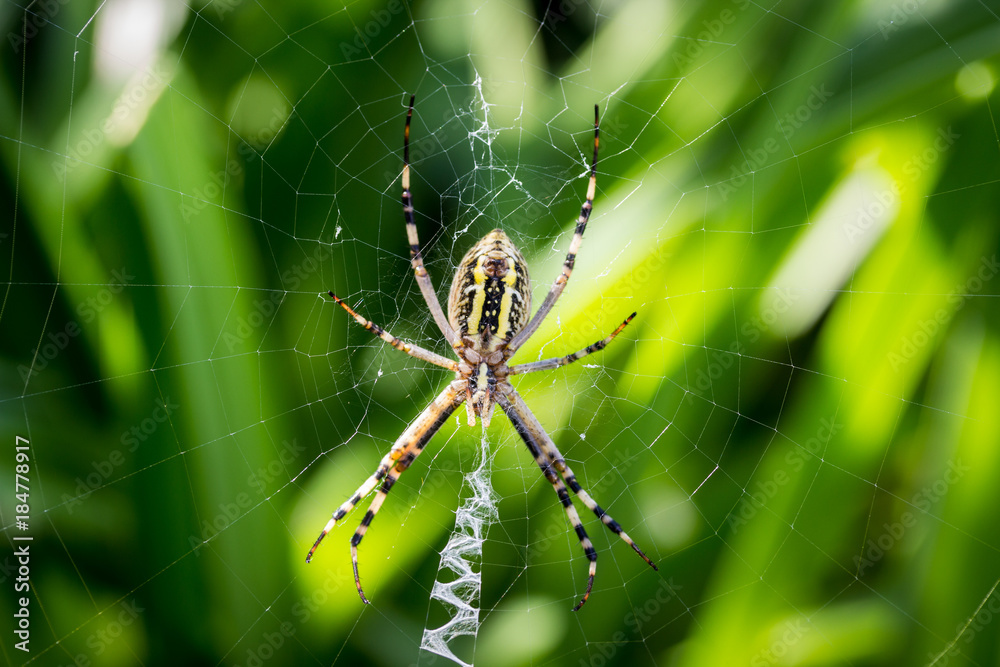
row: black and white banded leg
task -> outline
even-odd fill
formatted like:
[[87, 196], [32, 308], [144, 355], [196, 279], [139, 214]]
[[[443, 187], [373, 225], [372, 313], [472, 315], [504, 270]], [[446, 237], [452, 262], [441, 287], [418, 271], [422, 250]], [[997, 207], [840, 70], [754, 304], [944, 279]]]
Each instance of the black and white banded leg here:
[[[596, 571], [597, 553], [587, 535], [566, 491], [567, 485], [605, 525], [625, 542], [648, 564], [656, 571], [658, 567], [653, 563], [609, 514], [595, 502], [581, 486], [552, 441], [516, 391], [512, 389], [507, 394], [498, 396], [498, 402], [536, 459], [543, 472], [553, 485], [580, 540], [583, 549], [590, 563], [587, 589], [581, 601], [573, 608], [575, 612], [585, 603], [591, 592]], [[562, 478], [553, 480], [549, 473], [554, 469]]]
[[456, 361], [447, 358], [414, 344], [403, 341], [397, 338], [378, 325], [355, 312], [341, 299], [330, 290], [328, 295], [347, 312], [364, 328], [393, 347], [413, 357], [456, 372], [459, 366]]
[[508, 375], [516, 375], [554, 369], [577, 361], [589, 355], [604, 349], [632, 320], [637, 315], [634, 311], [630, 316], [623, 321], [612, 333], [603, 339], [594, 343], [587, 347], [574, 353], [561, 357], [520, 364], [510, 367]]
[[535, 435], [520, 417], [514, 412], [505, 397], [500, 397], [498, 401], [507, 414], [516, 430], [523, 440], [546, 478], [552, 485], [567, 515], [569, 521], [577, 535], [586, 556], [590, 563], [586, 590], [581, 600], [574, 606], [573, 611], [579, 610], [589, 597], [592, 590], [596, 572], [597, 553], [584, 528], [578, 513], [572, 502], [566, 487], [552, 466], [548, 456], [543, 452], [542, 448]]
[[362, 600], [368, 603], [361, 586], [358, 570], [357, 548], [388, 493], [397, 479], [410, 465], [422, 451], [424, 447], [465, 398], [463, 382], [456, 381], [449, 384], [419, 416], [407, 428], [384, 457], [374, 473], [358, 488], [356, 492], [335, 511], [308, 553], [306, 559], [307, 564], [324, 538], [344, 516], [348, 513], [382, 481], [381, 486], [351, 540], [352, 562], [357, 590]]
[[571, 276], [582, 241], [583, 236], [593, 207], [593, 201], [596, 194], [596, 171], [599, 143], [599, 118], [597, 104], [594, 108], [594, 147], [589, 180], [586, 196], [579, 215], [572, 240], [560, 274], [553, 284], [538, 310], [524, 328], [516, 334], [507, 347], [510, 356], [536, 331], [557, 301]]
[[447, 319], [439, 302], [431, 279], [424, 265], [415, 220], [414, 209], [410, 187], [409, 136], [415, 96], [411, 96], [405, 124], [402, 182], [402, 203], [412, 265], [418, 285], [435, 322], [449, 344], [453, 346], [459, 343], [457, 335]]

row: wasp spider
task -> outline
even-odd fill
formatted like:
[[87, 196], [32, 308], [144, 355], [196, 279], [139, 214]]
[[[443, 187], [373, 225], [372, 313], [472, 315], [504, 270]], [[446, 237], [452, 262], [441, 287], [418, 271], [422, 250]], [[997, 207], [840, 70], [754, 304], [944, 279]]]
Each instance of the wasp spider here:
[[658, 569], [614, 519], [603, 510], [581, 486], [554, 443], [508, 380], [512, 376], [557, 368], [576, 361], [607, 346], [635, 316], [634, 312], [609, 335], [572, 355], [508, 366], [508, 360], [534, 334], [556, 303], [572, 273], [595, 196], [599, 132], [598, 108], [595, 104], [594, 149], [587, 192], [563, 268], [534, 316], [530, 317], [531, 290], [528, 269], [521, 253], [501, 229], [492, 230], [464, 256], [452, 281], [446, 319], [422, 259], [410, 190], [409, 135], [414, 100], [412, 96], [405, 123], [402, 180], [402, 202], [411, 260], [417, 282], [433, 318], [457, 357], [457, 361], [401, 340], [357, 313], [332, 292], [328, 295], [367, 330], [399, 350], [414, 357], [455, 372], [456, 377], [405, 430], [371, 476], [333, 514], [305, 558], [308, 563], [324, 537], [363, 498], [380, 486], [350, 543], [356, 588], [363, 602], [367, 604], [358, 573], [357, 547], [395, 482], [454, 411], [465, 401], [469, 425], [474, 425], [477, 414], [487, 428], [497, 403], [506, 414], [557, 494], [589, 560], [589, 574], [586, 591], [574, 611], [587, 601], [594, 583], [597, 554], [572, 503], [567, 487], [612, 531], [654, 569]]

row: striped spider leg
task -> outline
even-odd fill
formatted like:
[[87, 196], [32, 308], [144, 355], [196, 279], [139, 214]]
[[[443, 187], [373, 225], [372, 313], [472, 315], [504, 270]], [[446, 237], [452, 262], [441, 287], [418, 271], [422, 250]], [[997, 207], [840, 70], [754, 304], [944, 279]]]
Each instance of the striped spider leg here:
[[634, 318], [637, 313], [633, 312], [610, 334], [606, 337], [577, 352], [561, 357], [553, 358], [516, 365], [509, 367], [508, 376], [554, 369], [577, 361], [586, 356], [604, 349]]
[[433, 436], [448, 418], [465, 399], [462, 383], [454, 380], [434, 400], [407, 428], [384, 457], [374, 473], [357, 489], [355, 493], [336, 510], [307, 554], [306, 563], [310, 562], [320, 543], [333, 527], [381, 482], [381, 486], [351, 540], [352, 563], [357, 590], [363, 602], [369, 603], [363, 592], [359, 577], [357, 548], [387, 495], [401, 474], [410, 466]]
[[598, 107], [595, 103], [594, 112], [594, 147], [586, 196], [576, 223], [575, 231], [561, 272], [553, 284], [537, 312], [507, 345], [507, 358], [513, 355], [535, 332], [547, 316], [562, 293], [572, 274], [577, 254], [582, 243], [582, 238], [591, 214], [596, 193], [596, 173], [599, 143], [599, 118]]
[[602, 508], [591, 497], [581, 486], [554, 443], [517, 392], [511, 387], [507, 393], [501, 393], [498, 402], [533, 455], [544, 475], [553, 486], [580, 541], [586, 556], [590, 563], [586, 591], [573, 610], [578, 611], [590, 596], [596, 573], [597, 553], [588, 536], [567, 491], [567, 485], [605, 525], [625, 542], [648, 564], [655, 570], [659, 569], [623, 530], [619, 524]]
[[410, 187], [409, 138], [415, 95], [411, 95], [405, 123], [404, 136], [402, 183], [402, 203], [412, 265], [419, 288], [435, 322], [449, 344], [453, 346], [460, 345], [453, 327], [445, 317], [429, 274], [424, 266], [420, 248]]
[[393, 347], [413, 357], [453, 371], [458, 371], [458, 363], [414, 344], [405, 342], [397, 338], [378, 325], [366, 319], [354, 311], [341, 299], [330, 290], [327, 294], [363, 327], [377, 337], [388, 343]]
[[556, 303], [571, 275], [596, 194], [596, 174], [599, 140], [599, 116], [595, 104], [594, 149], [587, 192], [561, 272], [535, 314], [531, 317], [531, 285], [527, 265], [522, 255], [503, 231], [494, 228], [464, 255], [454, 275], [448, 299], [447, 319], [439, 302], [431, 280], [423, 264], [410, 189], [409, 136], [414, 100], [411, 96], [404, 132], [402, 202], [412, 268], [431, 315], [458, 359], [453, 360], [399, 339], [354, 311], [331, 291], [328, 295], [369, 332], [406, 354], [454, 372], [455, 378], [405, 430], [371, 476], [333, 514], [307, 555], [307, 563], [330, 530], [381, 482], [381, 486], [351, 540], [352, 563], [358, 595], [367, 604], [358, 573], [357, 548], [395, 481], [412, 463], [441, 426], [462, 403], [466, 404], [469, 426], [479, 418], [484, 429], [488, 427], [496, 404], [500, 405], [557, 494], [590, 562], [586, 593], [573, 609], [578, 611], [591, 595], [596, 571], [597, 553], [586, 533], [568, 491], [572, 492], [614, 533], [633, 548], [654, 570], [658, 568], [581, 486], [553, 442], [510, 383], [509, 376], [554, 369], [604, 349], [635, 317], [634, 312], [609, 335], [574, 354], [511, 366], [506, 363], [539, 327]]

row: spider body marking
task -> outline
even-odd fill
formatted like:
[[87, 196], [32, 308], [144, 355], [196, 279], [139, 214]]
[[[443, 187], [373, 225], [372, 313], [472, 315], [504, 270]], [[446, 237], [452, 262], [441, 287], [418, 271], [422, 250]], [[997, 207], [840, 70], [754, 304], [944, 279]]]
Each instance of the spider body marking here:
[[435, 433], [462, 403], [466, 403], [468, 423], [473, 426], [477, 415], [486, 429], [497, 404], [501, 407], [556, 493], [590, 563], [585, 594], [572, 610], [579, 610], [591, 595], [596, 571], [597, 553], [569, 496], [571, 490], [597, 518], [654, 569], [658, 569], [613, 518], [588, 495], [549, 436], [508, 380], [510, 376], [559, 368], [605, 348], [637, 314], [632, 313], [608, 336], [573, 354], [510, 366], [507, 362], [533, 334], [552, 309], [571, 276], [596, 194], [596, 171], [599, 142], [598, 108], [595, 104], [593, 155], [587, 192], [562, 269], [534, 316], [530, 316], [530, 277], [523, 257], [504, 232], [496, 228], [484, 237], [463, 258], [455, 274], [449, 295], [447, 319], [437, 297], [430, 277], [423, 264], [410, 189], [409, 136], [414, 100], [411, 96], [404, 133], [402, 204], [414, 275], [434, 322], [457, 356], [457, 361], [401, 340], [354, 311], [331, 291], [328, 295], [370, 333], [411, 356], [455, 372], [455, 378], [404, 431], [370, 477], [333, 514], [307, 554], [307, 564], [326, 535], [356, 505], [378, 487], [376, 494], [350, 541], [355, 583], [361, 600], [368, 605], [358, 573], [358, 546], [396, 480], [415, 460]]
[[475, 425], [475, 416], [479, 416], [485, 428], [489, 426], [495, 404], [494, 398], [498, 388], [503, 389], [508, 374], [509, 342], [527, 324], [530, 313], [530, 280], [525, 259], [502, 230], [494, 229], [469, 250], [456, 271], [450, 292], [448, 306], [448, 319], [459, 340], [454, 349], [460, 359], [457, 379], [466, 381], [466, 403], [469, 426]]

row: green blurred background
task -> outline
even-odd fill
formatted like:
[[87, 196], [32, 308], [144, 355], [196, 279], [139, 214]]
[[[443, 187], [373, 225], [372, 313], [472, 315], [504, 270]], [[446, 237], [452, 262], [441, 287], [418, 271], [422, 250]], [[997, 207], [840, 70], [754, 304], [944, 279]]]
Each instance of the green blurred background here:
[[447, 354], [412, 280], [399, 202], [403, 118], [409, 93], [418, 95], [413, 127], [414, 193], [426, 263], [442, 296], [463, 252], [495, 225], [504, 228], [527, 255], [539, 300], [558, 271], [586, 185], [592, 106], [599, 103], [603, 129], [596, 207], [572, 281], [556, 310], [518, 359], [567, 354], [603, 336], [634, 309], [640, 314], [607, 351], [576, 365], [514, 382], [584, 483], [660, 566], [654, 573], [589, 515], [583, 518], [600, 554], [595, 592], [580, 613], [570, 612], [586, 581], [586, 562], [556, 498], [508, 423], [497, 418], [488, 433], [500, 513], [484, 545], [480, 635], [455, 649], [477, 665], [1000, 665], [998, 396], [1000, 392], [998, 287], [1000, 11], [989, 2], [661, 2], [656, 0], [267, 2], [227, 0], [189, 6], [163, 0], [17, 2], [3, 5], [0, 150], [2, 169], [0, 418], [10, 447], [0, 459], [0, 509], [8, 546], [0, 561], [0, 615], [10, 620], [14, 608], [14, 436], [31, 439], [31, 653], [16, 651], [11, 631], [0, 634], [4, 661], [44, 665], [279, 664], [446, 665], [419, 648], [422, 631], [446, 620], [429, 592], [478, 448], [479, 431], [450, 421], [393, 491], [359, 551], [370, 608], [354, 592], [347, 541], [363, 509], [332, 533], [308, 567], [303, 557], [321, 527], [449, 377], [377, 342], [320, 295], [330, 288], [398, 336]]

